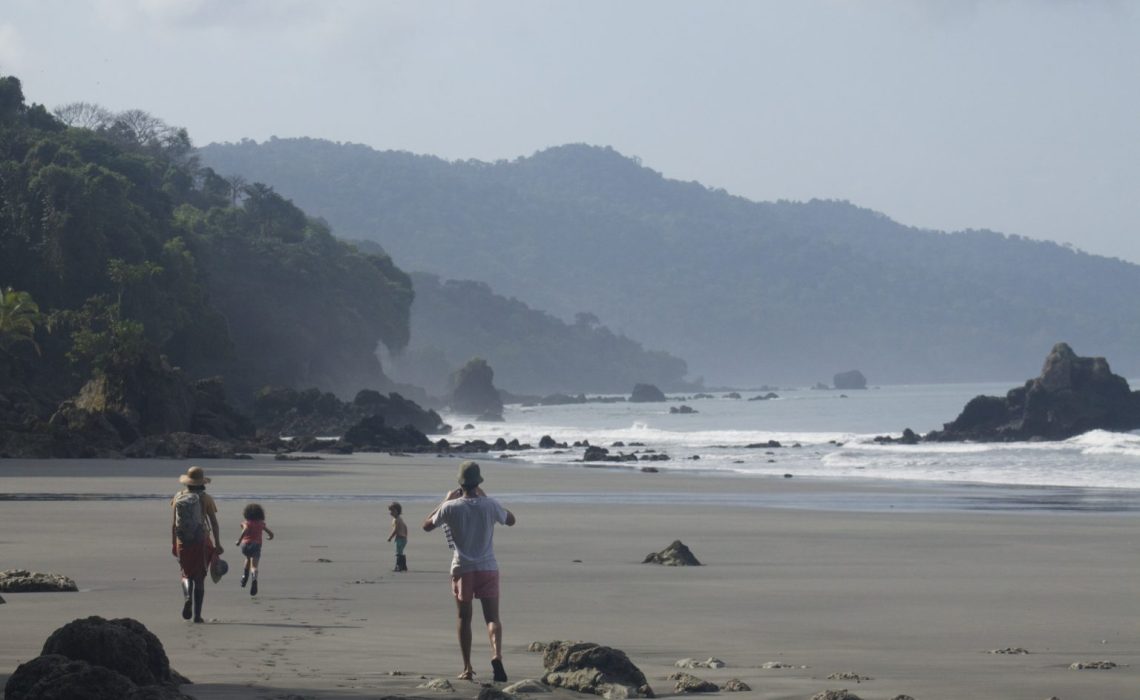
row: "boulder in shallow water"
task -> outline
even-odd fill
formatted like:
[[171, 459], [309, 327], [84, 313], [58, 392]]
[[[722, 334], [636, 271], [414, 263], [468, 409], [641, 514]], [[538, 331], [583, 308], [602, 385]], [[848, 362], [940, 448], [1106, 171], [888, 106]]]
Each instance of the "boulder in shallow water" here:
[[651, 384], [639, 384], [634, 386], [629, 402], [662, 402], [666, 401], [666, 396], [659, 388]]
[[1046, 359], [1040, 376], [1008, 392], [1005, 397], [979, 396], [967, 403], [959, 416], [940, 431], [933, 431], [925, 436], [926, 441], [991, 441], [1064, 440], [1091, 430], [1128, 431], [1140, 428], [1140, 392], [1132, 392], [1125, 378], [1113, 374], [1104, 357], [1078, 357], [1066, 343], [1057, 343]]
[[680, 540], [676, 540], [660, 552], [652, 553], [646, 556], [642, 563], [651, 563], [669, 566], [701, 566], [701, 564], [686, 545], [683, 544]]
[[858, 369], [838, 373], [833, 376], [833, 384], [835, 389], [840, 390], [861, 390], [866, 389], [867, 381], [865, 377]]

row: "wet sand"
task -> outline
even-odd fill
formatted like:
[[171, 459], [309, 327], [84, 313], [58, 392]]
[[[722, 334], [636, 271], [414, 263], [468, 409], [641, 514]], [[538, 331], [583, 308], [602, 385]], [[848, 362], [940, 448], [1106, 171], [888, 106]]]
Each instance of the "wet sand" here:
[[[1140, 563], [1135, 502], [1102, 494], [706, 476], [567, 467], [537, 468], [482, 459], [487, 491], [518, 515], [519, 525], [497, 530], [496, 549], [502, 567], [505, 664], [512, 681], [541, 675], [541, 655], [525, 651], [532, 640], [582, 639], [620, 648], [644, 671], [659, 696], [674, 694], [666, 679], [677, 659], [718, 657], [727, 667], [690, 671], [714, 683], [740, 677], [754, 689], [739, 698], [807, 698], [824, 689], [847, 687], [865, 699], [914, 698], [1134, 699], [1140, 686]], [[479, 685], [453, 680], [460, 667], [446, 573], [449, 555], [441, 533], [422, 533], [417, 525], [454, 481], [458, 459], [361, 455], [304, 462], [202, 461], [212, 481], [232, 574], [208, 589], [203, 626], [181, 620], [177, 565], [169, 551], [169, 499], [189, 461], [0, 461], [0, 569], [21, 568], [65, 574], [78, 581], [79, 594], [5, 594], [0, 611], [0, 683], [61, 624], [90, 615], [137, 618], [162, 639], [172, 666], [195, 682], [182, 690], [198, 698], [369, 698], [387, 695], [452, 696], [416, 687], [430, 678], [452, 678], [456, 697], [475, 697]], [[240, 559], [235, 546], [242, 505], [261, 500], [277, 539], [265, 545], [259, 596], [238, 587]], [[411, 531], [407, 573], [394, 573], [386, 505], [393, 497], [402, 502]], [[683, 541], [706, 566], [668, 569], [639, 562], [677, 538]], [[474, 658], [480, 681], [490, 681], [487, 643], [476, 622]], [[1073, 671], [1070, 663], [1111, 660], [1117, 669]], [[988, 650], [1023, 647], [1028, 655], [988, 654]], [[845, 671], [871, 680], [827, 680]], [[782, 662], [795, 668], [764, 669], [766, 662]]]

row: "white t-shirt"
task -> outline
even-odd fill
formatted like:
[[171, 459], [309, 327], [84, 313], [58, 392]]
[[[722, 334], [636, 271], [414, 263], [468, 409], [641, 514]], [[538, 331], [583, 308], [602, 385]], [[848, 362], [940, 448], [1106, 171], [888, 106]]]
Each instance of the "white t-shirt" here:
[[450, 529], [455, 546], [451, 570], [452, 575], [476, 571], [497, 571], [498, 567], [493, 550], [493, 532], [495, 523], [506, 524], [507, 512], [495, 499], [488, 497], [463, 497], [444, 503], [432, 520], [434, 525], [447, 525]]

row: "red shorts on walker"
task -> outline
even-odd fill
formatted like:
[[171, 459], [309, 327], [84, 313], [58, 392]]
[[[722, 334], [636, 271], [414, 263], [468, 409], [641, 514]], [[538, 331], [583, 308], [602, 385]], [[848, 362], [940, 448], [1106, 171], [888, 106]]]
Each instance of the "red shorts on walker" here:
[[474, 571], [462, 574], [452, 579], [452, 591], [459, 602], [469, 602], [474, 598], [485, 599], [497, 599], [499, 595], [499, 571]]

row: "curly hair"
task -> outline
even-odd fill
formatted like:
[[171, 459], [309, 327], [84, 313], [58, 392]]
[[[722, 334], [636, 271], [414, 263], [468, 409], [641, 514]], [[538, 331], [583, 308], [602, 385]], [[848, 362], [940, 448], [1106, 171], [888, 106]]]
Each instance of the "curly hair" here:
[[246, 505], [243, 511], [243, 518], [248, 521], [265, 521], [265, 513], [263, 507], [257, 503], [251, 503]]
[[393, 501], [389, 506], [389, 510], [395, 510], [396, 515], [402, 515], [402, 508], [401, 503]]

